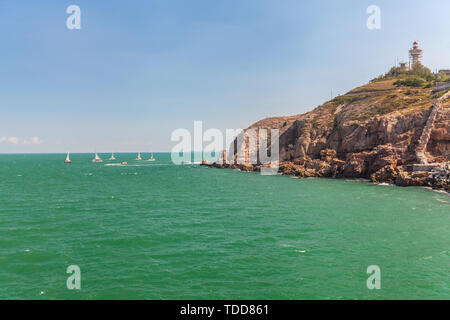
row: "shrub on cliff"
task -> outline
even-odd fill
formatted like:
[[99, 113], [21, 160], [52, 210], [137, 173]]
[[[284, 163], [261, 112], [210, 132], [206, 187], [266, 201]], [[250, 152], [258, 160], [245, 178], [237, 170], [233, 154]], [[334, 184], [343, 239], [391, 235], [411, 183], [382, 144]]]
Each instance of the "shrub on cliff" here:
[[390, 77], [397, 77], [399, 76], [408, 74], [408, 71], [404, 71], [402, 68], [398, 67], [392, 67], [389, 71], [385, 76]]
[[432, 71], [428, 68], [419, 63], [420, 64], [416, 64], [410, 72], [409, 71], [410, 75], [416, 76], [426, 80], [427, 81], [434, 81], [438, 78], [437, 77], [436, 75], [432, 73]]
[[372, 82], [403, 77], [417, 77], [422, 79], [428, 82], [433, 82], [439, 79], [439, 75], [432, 74], [432, 71], [428, 68], [419, 63], [414, 66], [411, 70], [407, 71], [398, 67], [392, 67], [387, 73], [376, 78], [371, 81]]
[[414, 77], [409, 77], [405, 79], [395, 81], [394, 84], [396, 86], [402, 86], [417, 87], [421, 87], [425, 84], [425, 80], [416, 76], [412, 76]]
[[450, 77], [447, 77], [446, 73], [442, 71], [437, 75], [437, 81], [440, 82], [450, 82]]

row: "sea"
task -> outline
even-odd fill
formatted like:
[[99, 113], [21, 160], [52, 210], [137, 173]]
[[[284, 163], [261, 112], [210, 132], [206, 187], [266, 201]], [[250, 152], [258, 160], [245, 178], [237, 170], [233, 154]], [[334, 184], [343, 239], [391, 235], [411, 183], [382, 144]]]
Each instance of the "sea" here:
[[366, 181], [321, 178], [301, 179], [280, 175], [266, 176], [229, 169], [213, 169], [196, 164], [174, 165], [169, 153], [154, 153], [155, 162], [135, 160], [136, 154], [118, 154], [115, 161], [108, 161], [110, 154], [100, 154], [104, 163], [92, 163], [93, 154], [71, 154], [72, 164], [64, 164], [66, 154], [0, 154], [0, 299], [450, 299], [450, 198], [448, 194], [423, 188], [372, 184]]

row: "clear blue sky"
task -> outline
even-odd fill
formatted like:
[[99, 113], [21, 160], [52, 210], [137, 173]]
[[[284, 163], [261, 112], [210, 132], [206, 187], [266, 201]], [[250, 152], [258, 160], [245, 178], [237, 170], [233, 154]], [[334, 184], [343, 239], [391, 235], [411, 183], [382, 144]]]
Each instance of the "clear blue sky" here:
[[[424, 53], [423, 63], [431, 68], [450, 68], [450, 0], [417, 1], [399, 0], [368, 1], [230, 0], [179, 0], [103, 1], [81, 0], [28, 1], [0, 0], [0, 153], [15, 152], [170, 151], [174, 143], [170, 141], [170, 133], [177, 128], [193, 129], [193, 120], [203, 120], [204, 128], [245, 128], [253, 122], [268, 116], [299, 114], [310, 110], [329, 99], [332, 88], [335, 93], [343, 93], [387, 71], [397, 59], [407, 60], [407, 51], [414, 40], [419, 40]], [[81, 30], [67, 30], [66, 25], [66, 9], [71, 3], [81, 7]], [[371, 3], [381, 7], [381, 30], [368, 30], [366, 9]]]

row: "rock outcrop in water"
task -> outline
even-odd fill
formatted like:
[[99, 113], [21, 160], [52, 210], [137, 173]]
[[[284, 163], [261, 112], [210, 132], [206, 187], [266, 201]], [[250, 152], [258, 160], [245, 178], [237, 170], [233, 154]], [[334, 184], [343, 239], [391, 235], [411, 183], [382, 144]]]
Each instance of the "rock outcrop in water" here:
[[[390, 78], [374, 81], [327, 102], [310, 112], [294, 116], [268, 118], [255, 123], [247, 129], [280, 129], [280, 164], [279, 173], [303, 177], [364, 178], [377, 183], [381, 182], [405, 186], [427, 186], [450, 191], [449, 177], [450, 141], [450, 92], [431, 93], [431, 89], [394, 85], [395, 79]], [[224, 168], [237, 168], [247, 171], [259, 171], [262, 165], [247, 163], [243, 165], [222, 163], [218, 162], [210, 166]]]

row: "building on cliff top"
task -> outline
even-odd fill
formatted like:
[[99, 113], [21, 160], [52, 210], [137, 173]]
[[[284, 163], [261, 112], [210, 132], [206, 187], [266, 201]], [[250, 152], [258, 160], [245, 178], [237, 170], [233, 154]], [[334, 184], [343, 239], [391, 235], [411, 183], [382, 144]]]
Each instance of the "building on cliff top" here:
[[409, 65], [407, 62], [400, 62], [399, 65], [400, 69], [402, 72], [406, 72], [410, 70]]
[[411, 69], [416, 65], [421, 63], [422, 54], [422, 50], [419, 48], [418, 43], [419, 42], [415, 41], [414, 40], [412, 49], [409, 50], [409, 64]]
[[421, 62], [422, 55], [422, 51], [418, 46], [418, 42], [414, 41], [412, 49], [409, 50], [409, 62], [401, 62], [399, 63], [399, 67], [402, 72], [406, 72], [411, 70], [416, 64], [420, 64]]
[[441, 73], [443, 73], [446, 77], [450, 77], [450, 69], [443, 69], [439, 70], [438, 74]]
[[[419, 48], [419, 44], [417, 40], [413, 42], [413, 46], [409, 51], [409, 63], [407, 62], [399, 62], [399, 67], [402, 72], [407, 72], [413, 69], [414, 65], [421, 64], [421, 60], [423, 56], [423, 51]], [[450, 69], [441, 69], [435, 74], [443, 74], [447, 77], [450, 77]]]

